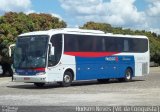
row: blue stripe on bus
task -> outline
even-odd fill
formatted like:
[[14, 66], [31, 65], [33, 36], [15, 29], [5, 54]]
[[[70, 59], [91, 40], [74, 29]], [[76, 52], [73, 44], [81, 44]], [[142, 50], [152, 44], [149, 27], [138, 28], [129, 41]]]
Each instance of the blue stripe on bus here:
[[125, 71], [127, 67], [131, 67], [133, 71], [133, 75], [134, 75], [135, 65], [134, 56], [106, 56], [104, 57], [93, 58], [79, 57], [75, 57], [76, 59], [76, 80], [89, 80], [96, 79], [113, 78], [123, 78], [124, 76]]

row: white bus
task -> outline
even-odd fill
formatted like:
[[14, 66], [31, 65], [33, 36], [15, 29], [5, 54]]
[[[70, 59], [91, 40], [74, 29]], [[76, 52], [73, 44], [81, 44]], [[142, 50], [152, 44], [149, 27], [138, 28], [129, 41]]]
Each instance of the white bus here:
[[56, 82], [60, 83], [63, 86], [69, 86], [73, 81], [88, 80], [97, 80], [100, 82], [104, 82], [110, 79], [118, 79], [121, 81], [131, 81], [132, 77], [145, 75], [149, 74], [149, 61], [150, 57], [149, 50], [149, 42], [147, 36], [137, 36], [114, 34], [108, 33], [108, 34], [101, 31], [65, 28], [63, 29], [56, 29], [45, 31], [41, 31], [31, 32], [19, 35], [17, 39], [14, 54], [14, 64], [15, 72], [13, 78], [14, 81], [19, 82], [26, 82], [33, 83], [37, 86], [43, 86], [45, 83]]

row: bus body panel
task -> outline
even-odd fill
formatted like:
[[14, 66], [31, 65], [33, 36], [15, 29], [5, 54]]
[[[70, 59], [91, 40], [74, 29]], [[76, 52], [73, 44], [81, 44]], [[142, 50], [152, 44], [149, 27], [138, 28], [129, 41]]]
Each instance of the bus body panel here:
[[98, 79], [115, 78], [123, 78], [124, 76], [125, 71], [127, 67], [129, 67], [133, 69], [133, 72], [135, 67], [134, 62], [134, 57], [132, 56], [108, 56], [104, 57], [92, 58], [76, 57], [76, 66], [77, 76], [76, 80], [85, 80]]
[[[47, 78], [49, 82], [56, 81], [63, 81], [63, 77], [64, 73], [67, 69], [69, 69], [73, 70], [73, 73], [76, 74], [75, 63], [75, 57], [74, 56], [62, 55], [60, 62], [58, 63], [59, 64], [53, 67], [48, 67], [47, 72]], [[74, 78], [76, 78], [75, 75]]]
[[144, 53], [121, 53], [117, 55], [125, 55], [123, 56], [133, 55], [134, 56], [135, 64], [135, 76], [142, 76], [150, 74], [149, 73], [149, 66], [150, 60], [149, 51], [148, 51]]

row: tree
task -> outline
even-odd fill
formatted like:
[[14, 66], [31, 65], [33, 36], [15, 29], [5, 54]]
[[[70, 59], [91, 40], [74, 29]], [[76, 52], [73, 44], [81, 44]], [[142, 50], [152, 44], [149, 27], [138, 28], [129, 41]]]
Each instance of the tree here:
[[112, 32], [112, 28], [110, 24], [104, 23], [97, 23], [90, 21], [92, 22], [88, 22], [81, 27], [79, 28], [86, 29], [99, 30], [106, 32], [104, 33], [108, 33]]

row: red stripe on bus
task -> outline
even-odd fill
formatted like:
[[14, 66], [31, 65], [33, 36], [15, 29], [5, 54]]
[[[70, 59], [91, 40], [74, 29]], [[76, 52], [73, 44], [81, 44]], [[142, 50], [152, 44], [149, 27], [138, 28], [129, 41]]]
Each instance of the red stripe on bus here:
[[33, 70], [41, 71], [45, 71], [45, 68], [33, 68]]
[[99, 57], [110, 56], [120, 53], [118, 52], [64, 52], [64, 54], [73, 56], [84, 57]]

